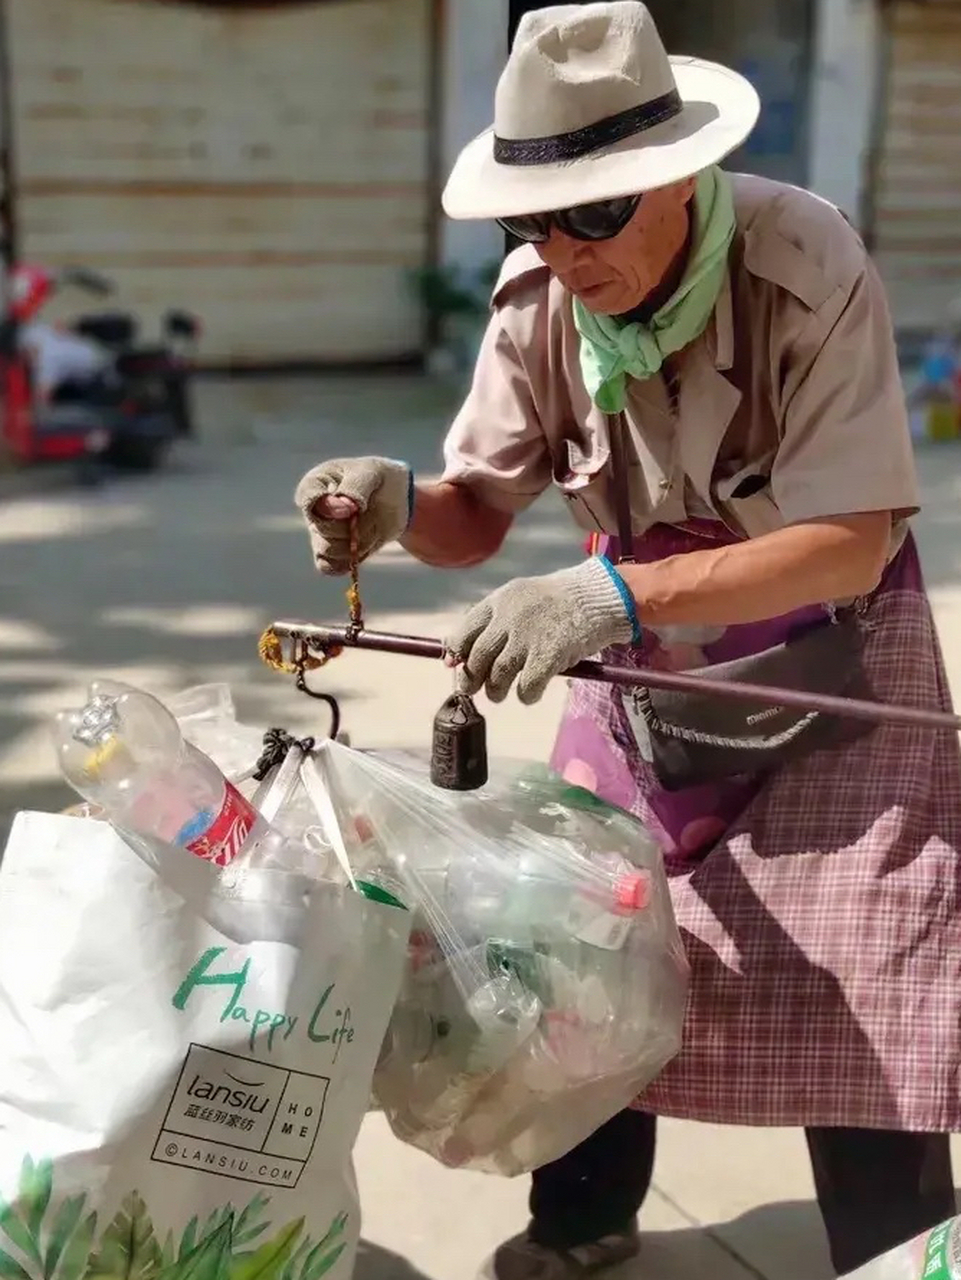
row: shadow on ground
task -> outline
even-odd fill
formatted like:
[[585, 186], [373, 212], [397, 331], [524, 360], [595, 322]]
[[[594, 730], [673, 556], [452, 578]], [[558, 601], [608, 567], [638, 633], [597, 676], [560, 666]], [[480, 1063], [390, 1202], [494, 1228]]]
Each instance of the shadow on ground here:
[[[831, 1280], [834, 1274], [829, 1261], [817, 1206], [808, 1202], [784, 1202], [756, 1209], [729, 1223], [644, 1233], [639, 1258], [610, 1272], [610, 1280], [698, 1280], [705, 1276], [713, 1280]], [[368, 1242], [362, 1242], [354, 1280], [434, 1280], [398, 1255]], [[475, 1280], [476, 1270], [466, 1266], [462, 1280]]]
[[401, 1257], [367, 1241], [361, 1240], [352, 1280], [432, 1280]]
[[832, 1280], [834, 1274], [828, 1255], [822, 1225], [816, 1203], [791, 1201], [760, 1207], [726, 1223], [645, 1234], [640, 1258], [615, 1273], [610, 1280], [650, 1280], [650, 1276], [666, 1280], [697, 1280], [704, 1275], [716, 1280]]

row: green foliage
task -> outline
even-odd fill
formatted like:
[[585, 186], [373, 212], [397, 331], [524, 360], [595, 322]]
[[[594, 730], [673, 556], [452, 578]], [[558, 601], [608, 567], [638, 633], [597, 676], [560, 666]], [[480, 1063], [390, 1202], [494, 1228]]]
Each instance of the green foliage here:
[[169, 1230], [161, 1243], [146, 1203], [137, 1191], [131, 1191], [97, 1239], [98, 1214], [85, 1212], [86, 1193], [56, 1202], [53, 1193], [53, 1168], [50, 1161], [33, 1162], [29, 1156], [24, 1159], [16, 1199], [10, 1204], [0, 1201], [0, 1280], [323, 1280], [347, 1247], [342, 1238], [348, 1219], [347, 1213], [337, 1216], [319, 1243], [304, 1233], [304, 1218], [287, 1223], [266, 1239], [269, 1198], [259, 1193], [239, 1212], [229, 1203], [213, 1211], [202, 1223], [196, 1215], [187, 1223], [178, 1242]]
[[411, 283], [425, 311], [441, 322], [454, 317], [483, 317], [488, 309], [489, 299], [500, 270], [500, 263], [495, 261], [485, 265], [479, 272], [469, 274], [454, 266], [432, 267], [424, 268], [412, 274]]

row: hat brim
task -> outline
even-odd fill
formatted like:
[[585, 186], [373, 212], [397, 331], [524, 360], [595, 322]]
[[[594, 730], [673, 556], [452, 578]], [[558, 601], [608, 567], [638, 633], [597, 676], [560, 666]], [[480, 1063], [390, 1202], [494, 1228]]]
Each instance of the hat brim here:
[[683, 108], [677, 117], [578, 160], [543, 165], [513, 166], [494, 161], [492, 127], [465, 146], [454, 166], [443, 195], [443, 209], [450, 218], [462, 220], [509, 217], [552, 210], [644, 192], [681, 181], [718, 162], [743, 143], [755, 126], [761, 108], [757, 92], [743, 76], [721, 65], [694, 58], [670, 58]]

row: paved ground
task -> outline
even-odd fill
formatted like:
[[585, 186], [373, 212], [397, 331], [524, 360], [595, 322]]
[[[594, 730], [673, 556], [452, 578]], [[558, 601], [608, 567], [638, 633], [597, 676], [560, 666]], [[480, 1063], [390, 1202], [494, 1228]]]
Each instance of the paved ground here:
[[[424, 472], [436, 467], [438, 439], [452, 396], [409, 379], [372, 379], [362, 387], [341, 381], [210, 385], [203, 388], [204, 445], [183, 455], [162, 475], [82, 493], [56, 475], [0, 482], [0, 828], [16, 808], [59, 806], [68, 797], [54, 777], [44, 719], [79, 696], [88, 677], [108, 672], [163, 692], [214, 679], [229, 679], [245, 717], [308, 731], [317, 711], [284, 680], [258, 665], [254, 644], [262, 626], [278, 614], [330, 619], [343, 615], [342, 588], [315, 577], [290, 499], [295, 480], [312, 461], [335, 454], [377, 451], [407, 457]], [[825, 1280], [829, 1275], [800, 1135], [664, 1124], [653, 1192], [642, 1219], [647, 1236], [643, 1265], [626, 1269], [623, 1280], [746, 1280]], [[396, 1143], [375, 1116], [365, 1126], [358, 1155], [368, 1238], [358, 1280], [469, 1280], [492, 1245], [524, 1224], [524, 1184], [444, 1171]], [[578, 555], [578, 539], [558, 505], [547, 499], [517, 529], [496, 563], [458, 574], [426, 571], [391, 553], [363, 575], [370, 621], [384, 628], [440, 635], [452, 614], [484, 590], [518, 572], [549, 570]], [[443, 669], [409, 659], [353, 654], [330, 667], [326, 685], [340, 696], [355, 743], [426, 744], [433, 711], [450, 685]], [[961, 449], [923, 450], [919, 456], [929, 507], [918, 529], [953, 680], [961, 690]], [[559, 707], [559, 690], [533, 711], [509, 704], [488, 716], [494, 749], [505, 755], [539, 756], [548, 748]]]

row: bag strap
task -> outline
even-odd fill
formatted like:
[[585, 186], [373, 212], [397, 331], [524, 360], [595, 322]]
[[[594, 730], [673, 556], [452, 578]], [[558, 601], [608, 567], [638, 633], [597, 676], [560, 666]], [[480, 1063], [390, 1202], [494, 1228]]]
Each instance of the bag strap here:
[[628, 428], [623, 412], [607, 415], [611, 461], [611, 489], [617, 525], [617, 534], [620, 548], [619, 563], [635, 564], [633, 550], [633, 525], [631, 513], [628, 465], [626, 460], [625, 439]]
[[810, 727], [823, 714], [818, 711], [805, 712], [799, 719], [777, 734], [767, 735], [747, 735], [740, 737], [723, 736], [689, 728], [663, 720], [656, 711], [647, 688], [639, 686], [632, 693], [633, 704], [643, 716], [651, 733], [655, 733], [689, 744], [732, 750], [773, 750], [789, 745]]

